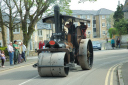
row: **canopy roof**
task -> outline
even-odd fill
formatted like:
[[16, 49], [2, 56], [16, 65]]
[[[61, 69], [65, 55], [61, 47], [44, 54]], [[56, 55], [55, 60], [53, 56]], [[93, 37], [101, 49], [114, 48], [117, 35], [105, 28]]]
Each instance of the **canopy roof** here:
[[[90, 20], [88, 20], [77, 18], [72, 16], [64, 15], [60, 15], [60, 16], [62, 19], [62, 23], [69, 22], [71, 21], [71, 23], [73, 19], [73, 22], [88, 22], [89, 24]], [[53, 23], [55, 23], [54, 20], [54, 14], [53, 16], [49, 16], [42, 19], [43, 23], [55, 24]]]

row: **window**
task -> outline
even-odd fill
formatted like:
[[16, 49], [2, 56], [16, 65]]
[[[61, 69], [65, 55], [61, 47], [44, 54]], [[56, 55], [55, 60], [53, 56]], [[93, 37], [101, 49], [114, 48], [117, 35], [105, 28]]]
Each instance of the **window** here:
[[93, 28], [93, 32], [96, 32], [96, 28]]
[[92, 34], [90, 33], [92, 32], [88, 32], [88, 35]]
[[0, 26], [0, 28], [0, 33], [2, 30]]
[[102, 23], [102, 27], [105, 27], [105, 23]]
[[38, 30], [38, 36], [42, 36], [42, 30]]
[[90, 19], [90, 15], [87, 15], [87, 19]]
[[107, 15], [107, 18], [109, 18], [109, 15]]
[[105, 17], [106, 16], [102, 15], [102, 19], [105, 19]]
[[103, 35], [105, 35], [105, 31], [103, 31]]
[[46, 34], [46, 37], [49, 38], [49, 34]]
[[78, 27], [78, 22], [74, 22], [76, 28], [77, 25]]
[[86, 19], [85, 15], [81, 15], [82, 20], [83, 19]]
[[73, 15], [73, 17], [77, 17], [77, 15]]
[[90, 27], [90, 23], [88, 23], [88, 27]]
[[20, 28], [17, 28], [13, 30], [13, 33], [20, 33]]
[[2, 47], [2, 40], [0, 40], [0, 47]]
[[96, 20], [96, 18], [97, 17], [93, 16], [93, 20]]
[[93, 24], [93, 28], [96, 28], [96, 24]]

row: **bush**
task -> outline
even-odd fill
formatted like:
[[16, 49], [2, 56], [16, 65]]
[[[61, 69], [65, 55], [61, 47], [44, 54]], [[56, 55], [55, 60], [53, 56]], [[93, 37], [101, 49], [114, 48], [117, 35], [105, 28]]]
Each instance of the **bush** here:
[[7, 50], [7, 47], [0, 47], [0, 50], [5, 52], [5, 56], [9, 56], [9, 54]]

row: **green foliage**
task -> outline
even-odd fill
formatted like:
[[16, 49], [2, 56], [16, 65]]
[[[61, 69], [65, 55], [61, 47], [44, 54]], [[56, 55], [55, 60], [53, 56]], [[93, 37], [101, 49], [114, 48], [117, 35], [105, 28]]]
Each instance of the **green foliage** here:
[[119, 22], [119, 20], [124, 18], [124, 14], [122, 10], [123, 10], [123, 5], [121, 4], [122, 5], [118, 5], [117, 9], [114, 13], [114, 16], [113, 17], [115, 21], [114, 20], [114, 25], [115, 27], [115, 23], [118, 22]]
[[128, 22], [128, 20], [122, 19], [119, 20], [119, 21], [115, 23], [115, 28], [117, 29], [117, 33], [120, 35], [127, 34]]
[[0, 50], [5, 52], [5, 56], [9, 56], [9, 54], [7, 50], [7, 47], [0, 47]]
[[110, 28], [108, 31], [111, 39], [113, 36], [113, 34], [114, 36], [117, 32], [116, 28]]

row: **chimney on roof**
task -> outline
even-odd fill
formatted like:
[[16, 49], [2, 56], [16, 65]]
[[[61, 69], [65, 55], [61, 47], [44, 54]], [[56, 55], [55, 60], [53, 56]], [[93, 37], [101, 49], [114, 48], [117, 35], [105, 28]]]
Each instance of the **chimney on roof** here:
[[118, 4], [120, 7], [120, 0], [118, 0]]

